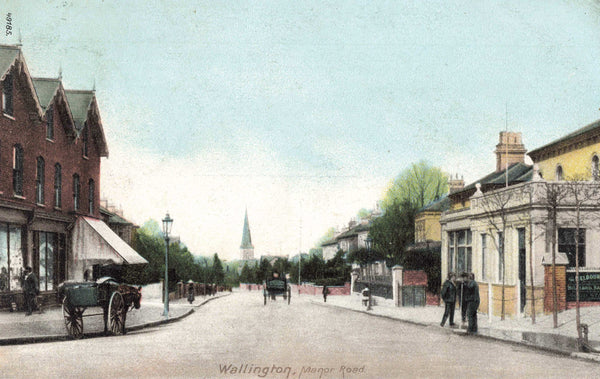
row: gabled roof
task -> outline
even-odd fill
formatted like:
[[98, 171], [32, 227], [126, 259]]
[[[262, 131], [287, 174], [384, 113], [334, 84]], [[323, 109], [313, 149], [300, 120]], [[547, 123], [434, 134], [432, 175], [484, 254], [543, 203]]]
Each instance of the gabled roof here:
[[7, 74], [14, 65], [21, 65], [17, 67], [24, 72], [27, 83], [32, 95], [34, 104], [39, 117], [43, 117], [43, 110], [40, 104], [34, 87], [33, 82], [22, 53], [20, 45], [0, 45], [0, 80], [4, 80]]
[[66, 118], [66, 122], [62, 122], [64, 128], [68, 136], [75, 138], [79, 132], [75, 129], [75, 125], [62, 83], [60, 78], [32, 78], [37, 97], [42, 109], [46, 113], [51, 103], [54, 101], [55, 107], [60, 105], [59, 112], [62, 118]]
[[4, 80], [6, 74], [20, 56], [20, 49], [18, 46], [4, 45], [0, 45], [0, 71], [1, 75], [0, 80]]
[[370, 225], [366, 224], [359, 224], [355, 226], [337, 236], [336, 239], [337, 240], [354, 237], [354, 236], [358, 235], [359, 232], [369, 231], [370, 229]]
[[53, 99], [61, 88], [61, 84], [60, 79], [56, 78], [32, 78], [34, 86], [40, 105], [45, 112]]
[[588, 135], [600, 135], [600, 120], [598, 120], [581, 128], [575, 131], [549, 143], [539, 148], [532, 150], [527, 154], [535, 161], [537, 156], [544, 151], [561, 145], [566, 144], [572, 140], [579, 140], [580, 138], [584, 138]]
[[111, 211], [104, 207], [100, 206], [100, 213], [105, 215], [108, 216], [108, 223], [111, 224], [131, 225], [135, 225], [133, 223], [125, 219], [119, 215]]
[[470, 196], [476, 191], [476, 184], [480, 183], [483, 191], [490, 188], [498, 188], [503, 186], [507, 183], [506, 175], [508, 175], [508, 184], [511, 185], [524, 182], [527, 182], [531, 180], [533, 172], [533, 166], [521, 162], [517, 162], [508, 167], [508, 170], [496, 171], [489, 174], [470, 184], [459, 191], [454, 192], [448, 195], [450, 198]]
[[108, 151], [106, 142], [94, 91], [86, 90], [64, 90], [69, 107], [77, 132], [80, 133], [84, 126], [90, 115], [94, 115], [98, 122], [90, 123], [90, 130], [98, 144], [100, 156], [108, 157]]

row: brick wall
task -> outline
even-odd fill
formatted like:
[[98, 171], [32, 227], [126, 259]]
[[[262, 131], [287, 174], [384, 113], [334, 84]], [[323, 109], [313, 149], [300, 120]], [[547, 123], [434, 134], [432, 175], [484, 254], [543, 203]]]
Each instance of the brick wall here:
[[402, 286], [427, 286], [427, 275], [424, 271], [418, 270], [403, 270], [403, 279]]
[[[80, 204], [79, 213], [88, 214], [88, 181], [93, 178], [95, 186], [93, 216], [99, 218], [100, 176], [100, 152], [94, 140], [94, 134], [90, 133], [90, 141], [87, 159], [82, 156], [82, 140], [67, 136], [67, 119], [63, 116], [65, 112], [61, 105], [53, 105], [54, 117], [54, 137], [52, 141], [46, 139], [46, 121], [38, 116], [32, 94], [26, 83], [25, 73], [17, 74], [16, 69], [12, 69], [15, 79], [13, 85], [14, 110], [12, 119], [0, 113], [0, 196], [12, 202], [32, 206], [36, 205], [35, 183], [38, 157], [43, 157], [45, 163], [44, 192], [44, 204], [40, 208], [49, 213], [65, 213], [73, 211], [73, 174], [77, 173], [80, 177]], [[14, 197], [12, 174], [13, 148], [14, 144], [21, 144], [24, 153], [23, 182], [23, 199]], [[61, 210], [54, 209], [54, 173], [56, 162], [62, 166], [62, 203]]]
[[[558, 311], [567, 310], [566, 293], [566, 266], [562, 265], [556, 265], [556, 276]], [[553, 283], [552, 279], [553, 273], [552, 265], [546, 265], [544, 273], [545, 292], [544, 295], [544, 313], [553, 313]]]

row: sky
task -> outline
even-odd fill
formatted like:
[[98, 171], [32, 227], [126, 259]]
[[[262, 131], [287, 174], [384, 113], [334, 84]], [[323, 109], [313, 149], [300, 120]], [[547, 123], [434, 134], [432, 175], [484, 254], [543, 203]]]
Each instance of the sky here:
[[329, 227], [343, 227], [362, 208], [373, 209], [393, 179], [413, 162], [423, 160], [471, 183], [495, 169], [495, 148], [500, 130], [520, 131], [527, 150], [535, 149], [600, 118], [600, 1], [517, 1], [284, 1], [35, 1], [9, 0], [0, 6], [3, 18], [10, 12], [14, 35], [1, 35], [0, 43], [12, 44], [20, 42], [31, 74], [35, 77], [62, 77], [66, 89], [95, 89], [110, 155], [102, 161], [101, 196], [122, 208], [126, 218], [140, 225], [150, 219], [161, 220], [168, 211], [174, 221], [173, 230], [195, 255], [212, 255], [231, 260], [239, 258], [244, 214], [247, 208], [255, 255], [293, 255], [311, 248]]

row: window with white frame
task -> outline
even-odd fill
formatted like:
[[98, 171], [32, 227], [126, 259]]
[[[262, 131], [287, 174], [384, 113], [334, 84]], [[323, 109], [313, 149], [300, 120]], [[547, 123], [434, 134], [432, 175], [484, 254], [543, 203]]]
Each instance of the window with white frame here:
[[481, 270], [482, 280], [487, 280], [486, 270], [487, 258], [487, 236], [484, 232], [480, 235], [481, 239]]
[[472, 234], [471, 230], [465, 229], [456, 231], [448, 232], [448, 237], [449, 244], [448, 248], [449, 262], [451, 264], [454, 257], [456, 258], [454, 269], [455, 272], [459, 273], [464, 272], [471, 272], [472, 268]]

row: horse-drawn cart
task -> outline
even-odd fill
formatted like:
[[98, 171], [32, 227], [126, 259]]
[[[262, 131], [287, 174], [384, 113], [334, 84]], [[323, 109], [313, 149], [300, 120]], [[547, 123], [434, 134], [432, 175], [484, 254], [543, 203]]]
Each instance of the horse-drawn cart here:
[[[68, 334], [73, 338], [81, 338], [83, 334], [83, 317], [96, 316], [102, 315], [104, 319], [104, 331], [107, 335], [109, 330], [114, 335], [125, 334], [125, 323], [127, 313], [131, 306], [140, 309], [141, 295], [141, 288], [120, 284], [114, 279], [110, 277], [103, 277], [93, 282], [64, 282], [59, 287], [59, 295], [63, 298], [62, 307], [65, 325]], [[104, 312], [83, 315], [87, 307], [101, 307]]]
[[286, 277], [279, 278], [277, 275], [272, 278], [267, 280], [263, 284], [264, 306], [267, 302], [267, 298], [271, 299], [271, 300], [275, 302], [276, 296], [282, 296], [285, 302], [286, 298], [289, 305], [290, 304], [291, 298], [291, 288], [287, 282]]

